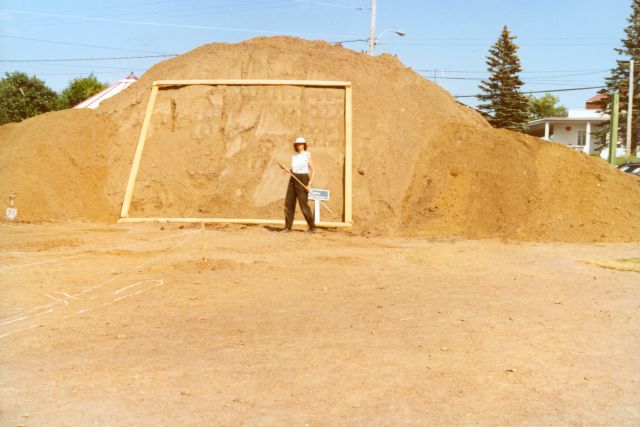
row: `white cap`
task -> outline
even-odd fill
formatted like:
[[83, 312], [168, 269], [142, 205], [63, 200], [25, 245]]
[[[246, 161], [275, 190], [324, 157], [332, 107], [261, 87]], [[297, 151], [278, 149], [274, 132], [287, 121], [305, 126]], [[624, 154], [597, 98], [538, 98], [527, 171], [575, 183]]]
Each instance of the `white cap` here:
[[306, 143], [306, 140], [302, 137], [298, 137], [297, 139], [296, 137], [295, 143]]

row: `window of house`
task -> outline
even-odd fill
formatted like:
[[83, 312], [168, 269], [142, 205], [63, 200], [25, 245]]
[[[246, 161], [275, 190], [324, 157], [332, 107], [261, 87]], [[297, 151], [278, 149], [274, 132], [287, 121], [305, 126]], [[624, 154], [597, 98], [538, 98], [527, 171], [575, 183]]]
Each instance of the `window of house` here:
[[580, 146], [584, 146], [586, 142], [586, 131], [581, 131], [580, 129], [577, 133], [577, 145]]

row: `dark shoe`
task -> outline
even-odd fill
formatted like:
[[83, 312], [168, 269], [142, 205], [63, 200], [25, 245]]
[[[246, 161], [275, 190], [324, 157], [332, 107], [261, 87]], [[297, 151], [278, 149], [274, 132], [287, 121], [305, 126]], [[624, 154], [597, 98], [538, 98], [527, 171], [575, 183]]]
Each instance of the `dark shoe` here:
[[314, 227], [315, 228], [310, 228], [305, 232], [310, 233], [314, 233], [316, 232], [316, 228]]
[[290, 228], [282, 228], [284, 229], [280, 230], [280, 232], [284, 233], [288, 233], [292, 231]]

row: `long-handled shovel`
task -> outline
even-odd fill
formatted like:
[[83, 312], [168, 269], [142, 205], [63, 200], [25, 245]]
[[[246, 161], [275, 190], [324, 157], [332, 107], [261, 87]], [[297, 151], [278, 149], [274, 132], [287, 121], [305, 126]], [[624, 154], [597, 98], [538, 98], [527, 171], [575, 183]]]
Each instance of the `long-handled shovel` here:
[[[306, 187], [306, 185], [299, 180], [290, 170], [279, 161], [277, 161], [278, 165], [290, 175], [300, 184], [304, 187]], [[335, 215], [333, 211], [322, 201], [319, 202], [333, 215]]]

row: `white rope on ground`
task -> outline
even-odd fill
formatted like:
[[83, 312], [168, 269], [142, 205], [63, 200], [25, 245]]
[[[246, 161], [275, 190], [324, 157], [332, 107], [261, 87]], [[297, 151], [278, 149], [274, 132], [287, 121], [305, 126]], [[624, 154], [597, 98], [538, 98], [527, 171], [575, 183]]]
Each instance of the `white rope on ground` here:
[[[196, 230], [181, 234], [183, 235], [187, 234], [187, 237], [164, 251], [160, 254], [156, 255], [149, 259], [118, 275], [107, 280], [85, 289], [77, 293], [69, 295], [70, 300], [78, 297], [78, 296], [112, 283], [127, 276], [133, 272], [148, 265], [173, 251], [188, 241], [196, 233], [200, 232], [200, 230]], [[39, 310], [48, 308], [56, 305], [62, 302], [64, 303], [68, 298], [62, 298], [45, 305], [38, 306], [18, 314], [16, 314], [0, 320], [0, 325], [11, 323], [23, 319], [16, 319], [24, 316]]]
[[[151, 283], [151, 285], [138, 290], [131, 294], [126, 294], [109, 301], [104, 302], [97, 307], [81, 309], [66, 315], [54, 322], [45, 322], [43, 323], [39, 322], [26, 327], [0, 334], [0, 338], [7, 337], [22, 332], [46, 325], [62, 323], [67, 319], [71, 317], [93, 311], [101, 307], [105, 307], [109, 305], [117, 303], [124, 299], [137, 296], [148, 291], [164, 285], [164, 279], [149, 279], [136, 282], [128, 287], [135, 286], [147, 283]], [[50, 313], [54, 311], [52, 307], [49, 310], [37, 313], [33, 316], [38, 316]], [[30, 318], [29, 316], [25, 316], [8, 323], [11, 323]]]
[[186, 234], [199, 232], [199, 229], [194, 231], [189, 231], [169, 236], [166, 236], [148, 241], [140, 242], [113, 247], [89, 249], [89, 252], [52, 259], [23, 264], [0, 267], [0, 272], [5, 271], [26, 267], [57, 262], [69, 259], [82, 257], [94, 254], [98, 252], [106, 252], [114, 250], [125, 249], [137, 246], [139, 246], [159, 241], [171, 239], [182, 236]]

